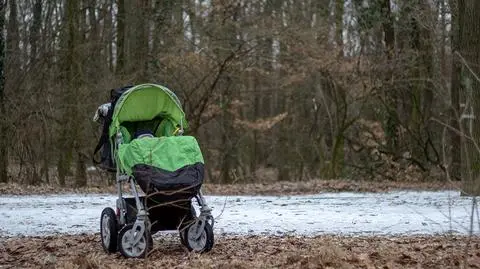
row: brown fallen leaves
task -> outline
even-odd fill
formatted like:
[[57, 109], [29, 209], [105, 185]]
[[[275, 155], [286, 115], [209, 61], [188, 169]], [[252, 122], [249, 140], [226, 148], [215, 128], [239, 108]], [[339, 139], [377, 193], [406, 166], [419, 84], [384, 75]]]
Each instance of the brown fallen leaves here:
[[[213, 184], [207, 183], [203, 185], [204, 193], [208, 195], [286, 195], [309, 194], [314, 194], [322, 192], [339, 192], [343, 191], [356, 192], [382, 192], [396, 190], [446, 190], [459, 189], [459, 183], [434, 181], [428, 182], [405, 182], [383, 181], [362, 181], [340, 180], [309, 180], [311, 181], [291, 182], [278, 182], [239, 184]], [[114, 185], [104, 186], [92, 186], [84, 188], [77, 188], [69, 187], [63, 188], [53, 185], [28, 186], [10, 183], [11, 184], [0, 184], [0, 195], [15, 194], [15, 195], [38, 194], [82, 193], [115, 193], [116, 189]]]
[[205, 194], [232, 195], [286, 195], [315, 194], [325, 192], [383, 192], [397, 190], [451, 190], [460, 188], [455, 183], [434, 181], [432, 182], [404, 182], [382, 181], [364, 181], [342, 180], [310, 180], [312, 181], [289, 182], [249, 183], [251, 184], [204, 184]]
[[117, 254], [107, 255], [101, 248], [99, 235], [56, 236], [41, 238], [18, 238], [0, 239], [0, 268], [79, 268], [83, 269], [104, 268], [271, 268], [435, 268], [460, 268], [466, 260], [467, 268], [480, 268], [480, 237], [471, 238], [466, 258], [464, 254], [467, 237], [446, 236], [386, 237], [354, 237], [322, 236], [313, 238], [293, 237], [217, 237], [214, 249], [209, 253], [200, 255], [189, 253], [181, 246], [177, 237], [170, 234], [154, 236], [154, 248], [147, 259], [126, 259]]

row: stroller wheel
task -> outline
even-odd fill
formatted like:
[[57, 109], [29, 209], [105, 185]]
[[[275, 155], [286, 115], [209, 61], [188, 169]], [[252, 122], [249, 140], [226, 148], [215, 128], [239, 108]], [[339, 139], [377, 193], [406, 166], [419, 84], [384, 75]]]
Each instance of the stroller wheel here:
[[128, 224], [121, 229], [119, 233], [119, 249], [121, 253], [124, 257], [131, 258], [136, 258], [145, 257], [153, 245], [152, 238], [149, 232], [145, 231], [138, 242], [134, 244], [133, 240], [137, 232], [133, 230], [134, 224]]
[[[185, 236], [186, 232], [185, 231], [189, 229], [188, 224], [186, 224], [179, 232], [180, 241], [182, 245], [187, 246], [187, 244], [185, 240]], [[195, 220], [197, 218], [197, 214], [195, 209], [193, 205], [190, 205], [190, 214], [191, 220]]]
[[102, 246], [107, 253], [112, 253], [116, 252], [117, 248], [117, 220], [115, 212], [112, 208], [105, 208], [101, 214], [100, 229]]
[[213, 248], [214, 242], [214, 238], [213, 229], [211, 225], [207, 222], [205, 223], [203, 231], [200, 231], [200, 235], [196, 234], [197, 225], [194, 224], [189, 227], [185, 228], [182, 240], [185, 246], [191, 251], [202, 253], [209, 252]]

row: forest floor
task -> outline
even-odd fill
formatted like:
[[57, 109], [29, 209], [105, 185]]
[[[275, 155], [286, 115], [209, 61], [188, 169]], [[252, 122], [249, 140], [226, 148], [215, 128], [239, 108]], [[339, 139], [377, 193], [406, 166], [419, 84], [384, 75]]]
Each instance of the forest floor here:
[[272, 268], [434, 268], [480, 268], [480, 237], [436, 236], [384, 237], [349, 237], [331, 236], [309, 237], [224, 237], [216, 238], [216, 244], [211, 252], [203, 254], [188, 253], [179, 242], [178, 237], [168, 234], [154, 237], [154, 247], [147, 259], [125, 259], [119, 253], [107, 255], [102, 249], [99, 235], [81, 235], [0, 239], [0, 268], [81, 268], [85, 269], [102, 268]]
[[[383, 192], [403, 190], [429, 191], [450, 190], [457, 190], [461, 187], [459, 182], [438, 181], [364, 181], [342, 180], [309, 180], [311, 181], [287, 182], [283, 182], [273, 181], [261, 183], [213, 184], [207, 183], [203, 185], [204, 193], [208, 195], [285, 195], [314, 194], [326, 192]], [[52, 194], [73, 193], [116, 193], [115, 185], [108, 185], [90, 184], [90, 186], [81, 188], [67, 187], [61, 187], [57, 185], [49, 185], [45, 184], [34, 186], [30, 186], [13, 183], [0, 183], [0, 195]]]
[[[147, 259], [125, 259], [119, 253], [107, 255], [102, 249], [99, 234], [0, 237], [0, 269], [15, 268], [80, 268], [84, 269], [103, 268], [288, 268], [460, 268], [480, 268], [480, 237], [477, 233], [471, 237], [447, 234], [439, 235], [365, 236], [327, 235], [303, 236], [273, 236], [245, 235], [239, 236], [216, 234], [215, 245], [212, 251], [201, 255], [187, 252], [179, 242], [178, 236], [174, 234], [154, 235], [154, 248]], [[324, 180], [314, 180], [302, 182], [274, 182], [254, 184], [234, 184], [226, 185], [204, 184], [204, 192], [208, 195], [280, 195], [313, 194], [325, 192], [383, 192], [403, 190], [426, 191], [449, 190], [458, 190], [459, 185], [455, 183], [437, 182], [415, 182]], [[84, 188], [62, 188], [52, 185], [30, 186], [26, 187], [18, 184], [2, 184], [0, 188], [0, 195], [56, 194], [73, 193], [115, 193], [114, 186], [95, 186]]]

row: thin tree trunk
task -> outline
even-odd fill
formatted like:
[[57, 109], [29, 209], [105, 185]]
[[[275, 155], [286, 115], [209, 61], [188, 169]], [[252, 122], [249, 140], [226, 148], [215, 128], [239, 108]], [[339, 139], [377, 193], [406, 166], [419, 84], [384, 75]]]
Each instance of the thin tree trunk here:
[[[461, 64], [459, 58], [454, 54], [460, 51], [460, 46], [462, 37], [460, 33], [462, 27], [459, 20], [458, 7], [452, 3], [450, 3], [452, 10], [452, 40], [451, 44], [453, 57], [452, 58], [450, 97], [451, 101], [450, 125], [456, 130], [460, 129], [459, 121], [460, 113], [460, 103], [461, 81]], [[462, 163], [461, 156], [462, 140], [460, 135], [453, 131], [449, 133], [450, 141], [450, 154], [451, 158], [450, 165], [450, 174], [453, 179], [462, 179], [461, 170]], [[452, 2], [457, 0], [451, 0]]]
[[446, 18], [447, 14], [446, 9], [446, 5], [445, 0], [439, 0], [440, 4], [440, 13], [441, 21], [440, 25], [441, 29], [440, 54], [441, 74], [444, 78], [448, 75], [447, 72], [447, 68], [446, 49], [447, 27]]
[[106, 3], [104, 8], [106, 13], [105, 18], [105, 20], [103, 32], [103, 37], [102, 41], [104, 45], [104, 48], [106, 56], [106, 63], [110, 71], [110, 72], [114, 72], [113, 54], [113, 50], [112, 45], [114, 38], [113, 29], [112, 31], [113, 23], [112, 15], [113, 11], [113, 1], [108, 4], [107, 5]]
[[32, 64], [36, 62], [38, 52], [37, 45], [39, 38], [39, 33], [41, 26], [42, 5], [42, 1], [40, 0], [36, 0], [34, 5], [33, 14], [33, 23], [31, 29], [30, 37], [31, 53], [31, 62]]
[[[459, 0], [459, 16], [464, 18], [459, 20], [462, 25], [460, 29], [461, 39], [460, 53], [462, 58], [462, 72], [461, 81], [465, 83], [464, 88], [466, 95], [465, 103], [467, 104], [467, 108], [472, 107], [473, 116], [476, 118], [471, 122], [473, 128], [470, 133], [468, 123], [470, 123], [468, 119], [462, 123], [466, 125], [464, 129], [474, 140], [478, 144], [480, 136], [480, 68], [480, 41], [478, 37], [480, 36], [480, 1], [476, 0]], [[466, 146], [467, 149], [465, 153], [466, 160], [461, 162], [468, 165], [465, 172], [472, 177], [464, 177], [464, 189], [468, 194], [475, 195], [480, 195], [480, 168], [478, 164], [480, 161], [480, 151], [472, 144], [473, 142], [467, 141]]]
[[126, 30], [125, 23], [126, 19], [125, 4], [125, 0], [118, 0], [117, 6], [118, 10], [117, 17], [117, 39], [116, 62], [117, 60], [116, 67], [116, 73], [118, 74], [122, 74], [124, 70], [125, 64], [125, 34]]
[[17, 19], [17, 2], [14, 0], [8, 0], [10, 11], [7, 29], [6, 47], [6, 51], [4, 54], [4, 74], [2, 79], [4, 82], [1, 105], [3, 112], [1, 116], [3, 119], [2, 133], [0, 136], [4, 137], [0, 143], [4, 144], [1, 150], [0, 156], [2, 156], [2, 164], [0, 165], [5, 167], [1, 172], [4, 180], [7, 180], [8, 158], [9, 135], [11, 132], [9, 121], [8, 112], [5, 102], [6, 91], [13, 92], [17, 91], [18, 87], [15, 82], [19, 75], [19, 65], [20, 63], [18, 55], [20, 51], [19, 46], [18, 24]]
[[4, 1], [0, 1], [0, 31], [1, 29], [0, 38], [0, 182], [8, 182], [8, 150], [7, 133], [8, 129], [7, 116], [5, 106], [5, 87], [4, 66], [5, 56], [4, 43], [5, 45], [4, 30], [3, 32], [5, 21], [5, 8]]
[[335, 35], [335, 39], [339, 52], [339, 56], [343, 56], [343, 42], [343, 25], [344, 5], [344, 0], [335, 0], [335, 28], [336, 32]]
[[9, 88], [14, 85], [15, 78], [19, 75], [20, 57], [19, 56], [20, 52], [19, 43], [19, 35], [17, 17], [17, 5], [16, 0], [9, 0], [10, 11], [7, 32], [6, 49], [7, 47], [6, 58], [6, 85], [6, 89], [13, 90]]
[[[385, 129], [387, 142], [387, 146], [390, 152], [396, 152], [398, 145], [398, 131], [397, 108], [398, 98], [396, 92], [387, 86], [384, 90], [384, 94], [387, 106], [386, 121], [386, 127]], [[392, 17], [390, 5], [390, 0], [383, 0], [380, 5], [384, 19], [383, 22], [384, 40], [386, 47], [386, 55], [390, 66], [393, 65], [393, 61], [395, 56], [395, 33], [393, 17]], [[389, 68], [386, 73], [385, 80], [388, 81], [385, 85], [391, 85], [392, 72]]]
[[137, 0], [137, 8], [138, 16], [136, 16], [136, 25], [135, 29], [136, 37], [133, 54], [136, 65], [132, 67], [132, 71], [139, 71], [138, 78], [139, 81], [146, 81], [148, 77], [148, 71], [149, 67], [148, 62], [148, 43], [149, 39], [148, 28], [150, 13], [149, 4], [149, 0]]
[[66, 0], [66, 27], [65, 31], [66, 37], [66, 50], [64, 64], [67, 89], [64, 98], [64, 103], [67, 107], [63, 116], [63, 126], [60, 140], [61, 150], [58, 166], [59, 183], [63, 187], [66, 183], [66, 177], [70, 174], [73, 157], [73, 152], [75, 148], [76, 139], [79, 121], [75, 120], [78, 118], [76, 108], [77, 107], [76, 100], [76, 90], [78, 86], [75, 81], [78, 74], [79, 76], [77, 67], [80, 60], [76, 55], [76, 48], [79, 35], [78, 34], [78, 28], [79, 14], [78, 6], [79, 2]]
[[44, 137], [43, 138], [43, 153], [42, 151], [43, 159], [42, 176], [44, 177], [46, 184], [50, 183], [49, 163], [49, 156], [48, 152], [49, 148], [49, 134], [47, 125], [45, 119], [44, 119], [42, 123], [42, 133]]

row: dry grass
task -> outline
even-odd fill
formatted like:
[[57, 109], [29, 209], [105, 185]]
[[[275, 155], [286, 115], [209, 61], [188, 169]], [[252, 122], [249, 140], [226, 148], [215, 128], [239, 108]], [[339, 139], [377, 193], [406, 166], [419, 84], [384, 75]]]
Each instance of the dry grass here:
[[[405, 182], [383, 181], [360, 181], [338, 180], [310, 180], [312, 181], [292, 182], [276, 182], [276, 181], [261, 183], [239, 184], [212, 184], [206, 183], [203, 187], [205, 194], [212, 195], [284, 195], [307, 194], [312, 194], [324, 192], [339, 192], [343, 191], [358, 192], [383, 192], [395, 190], [434, 190], [459, 189], [460, 183], [455, 183], [438, 181], [422, 182]], [[50, 185], [28, 186], [12, 183], [8, 184], [0, 184], [0, 195], [4, 194], [50, 194], [73, 193], [115, 193], [116, 190], [114, 185], [99, 185], [82, 188], [66, 187], [62, 188], [57, 185]]]
[[[323, 236], [314, 238], [282, 237], [217, 237], [214, 249], [209, 253], [201, 255], [189, 253], [181, 246], [177, 237], [170, 235], [155, 236], [154, 249], [146, 260], [126, 259], [118, 254], [107, 255], [101, 248], [99, 235], [79, 235], [77, 236], [58, 236], [42, 238], [22, 238], [0, 239], [0, 268], [81, 268], [85, 269], [96, 268], [263, 268], [430, 268], [459, 268], [465, 259], [464, 250], [467, 238], [461, 237], [354, 237]], [[466, 260], [470, 268], [480, 268], [480, 237], [473, 237]]]

